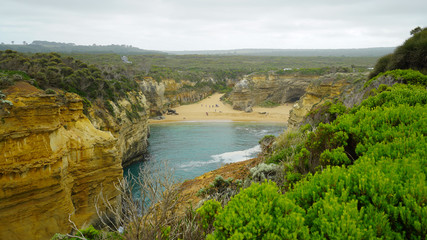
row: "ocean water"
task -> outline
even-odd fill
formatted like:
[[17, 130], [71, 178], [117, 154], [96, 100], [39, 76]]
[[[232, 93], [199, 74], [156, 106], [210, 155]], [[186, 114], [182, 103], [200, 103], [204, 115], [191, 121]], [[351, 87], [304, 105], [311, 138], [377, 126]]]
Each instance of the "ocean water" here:
[[134, 164], [125, 169], [125, 176], [130, 173], [136, 174], [139, 168], [147, 164], [151, 164], [155, 167], [159, 168], [164, 167], [163, 161], [167, 161], [168, 167], [173, 168], [175, 176], [179, 181], [191, 179], [218, 168], [225, 164], [235, 162], [241, 161], [255, 157], [261, 150], [258, 143], [261, 138], [266, 135], [278, 135], [284, 131], [286, 127], [284, 124], [265, 123], [233, 122], [185, 122], [151, 125], [148, 152], [145, 162], [134, 163]]

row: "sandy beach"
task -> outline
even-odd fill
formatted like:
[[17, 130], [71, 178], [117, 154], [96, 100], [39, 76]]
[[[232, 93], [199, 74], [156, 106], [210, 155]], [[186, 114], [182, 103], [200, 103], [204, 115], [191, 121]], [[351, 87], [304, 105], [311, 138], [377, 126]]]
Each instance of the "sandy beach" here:
[[156, 120], [150, 119], [150, 123], [154, 124], [157, 123], [161, 123], [181, 121], [223, 121], [227, 120], [232, 121], [245, 121], [268, 122], [275, 122], [286, 123], [289, 117], [289, 111], [293, 108], [291, 103], [272, 108], [253, 107], [253, 112], [249, 113], [242, 111], [234, 110], [231, 105], [222, 103], [219, 98], [224, 94], [216, 93], [197, 103], [172, 108], [180, 115], [164, 115], [165, 119], [161, 120]]

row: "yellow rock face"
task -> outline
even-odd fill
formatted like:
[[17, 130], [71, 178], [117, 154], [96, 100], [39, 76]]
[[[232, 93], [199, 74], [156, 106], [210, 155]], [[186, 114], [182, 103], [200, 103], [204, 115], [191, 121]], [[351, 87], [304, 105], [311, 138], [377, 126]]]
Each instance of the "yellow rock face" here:
[[69, 214], [78, 227], [83, 227], [96, 218], [94, 199], [101, 190], [113, 200], [118, 194], [113, 187], [113, 182], [122, 177], [121, 161], [118, 157], [116, 146], [116, 140], [111, 133], [97, 130], [83, 114], [83, 106], [81, 98], [74, 94], [67, 93], [63, 95], [46, 94], [25, 83], [19, 83], [14, 88], [4, 91], [7, 95], [6, 99], [12, 102], [13, 106], [6, 109], [0, 117], [0, 239], [49, 239], [55, 232], [67, 233], [72, 229], [68, 220]]
[[321, 77], [319, 80], [314, 82], [307, 87], [306, 92], [294, 105], [290, 113], [290, 117], [288, 121], [288, 127], [295, 127], [299, 125], [304, 119], [304, 118], [314, 107], [335, 99], [343, 100], [356, 86], [355, 81], [365, 76], [358, 74], [347, 74], [341, 73], [339, 74], [332, 74]]
[[149, 77], [145, 77], [142, 81], [139, 81], [139, 85], [143, 94], [144, 94], [147, 99], [150, 111], [150, 116], [157, 116], [161, 115], [166, 112], [167, 108], [179, 106], [181, 104], [193, 103], [201, 100], [205, 98], [213, 93], [212, 89], [208, 87], [193, 89], [191, 88], [195, 86], [195, 83], [190, 81], [184, 80], [178, 82], [173, 79], [164, 79], [160, 82], [156, 82], [153, 78]]
[[[147, 140], [149, 133], [148, 122], [149, 112], [147, 102], [145, 96], [140, 92], [131, 91], [126, 93], [127, 95], [115, 103], [111, 101], [108, 102], [112, 107], [114, 112], [114, 116], [109, 113], [105, 110], [94, 104], [89, 112], [92, 124], [98, 129], [100, 129], [111, 132], [114, 137], [117, 138], [116, 147], [119, 153], [119, 156], [122, 161], [122, 166], [125, 167], [133, 163], [133, 162], [141, 160], [141, 156], [145, 153], [148, 145], [148, 140]], [[96, 114], [96, 112], [102, 112], [102, 114]]]
[[305, 92], [305, 90], [310, 83], [318, 78], [318, 76], [296, 76], [280, 75], [268, 73], [269, 74], [252, 74], [246, 76], [235, 85], [230, 95], [230, 99], [233, 103], [233, 108], [237, 110], [244, 110], [248, 107], [252, 107], [260, 104], [266, 101], [282, 104], [288, 102], [293, 102], [299, 99]]

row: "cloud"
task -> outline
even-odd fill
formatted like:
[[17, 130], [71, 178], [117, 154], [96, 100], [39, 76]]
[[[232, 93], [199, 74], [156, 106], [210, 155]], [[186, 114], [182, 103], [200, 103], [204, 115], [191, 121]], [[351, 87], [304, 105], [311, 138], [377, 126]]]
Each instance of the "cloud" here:
[[71, 2], [54, 0], [3, 0], [0, 16], [0, 41], [5, 42], [13, 41], [17, 42], [37, 40], [72, 42], [79, 44], [128, 44], [147, 49], [168, 50], [221, 49], [246, 48], [349, 48], [395, 46], [402, 43], [409, 35], [410, 30], [427, 22], [427, 4], [420, 0], [415, 0], [410, 3], [394, 0], [367, 0], [355, 1], [327, 0], [323, 1], [313, 0], [286, 1], [282, 0], [109, 0], [75, 0]]

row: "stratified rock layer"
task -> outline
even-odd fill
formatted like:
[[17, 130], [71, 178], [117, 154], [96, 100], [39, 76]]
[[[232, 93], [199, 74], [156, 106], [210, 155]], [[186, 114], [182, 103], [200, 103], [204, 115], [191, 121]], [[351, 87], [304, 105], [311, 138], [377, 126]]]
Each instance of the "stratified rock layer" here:
[[172, 79], [165, 79], [160, 82], [156, 81], [150, 77], [146, 77], [141, 81], [139, 81], [139, 85], [142, 93], [146, 96], [150, 111], [150, 117], [159, 116], [166, 112], [167, 108], [178, 106], [182, 104], [194, 103], [203, 99], [212, 94], [213, 90], [209, 87], [201, 87], [195, 88], [195, 83], [188, 81], [182, 81], [178, 82]]
[[92, 107], [89, 114], [92, 124], [98, 129], [109, 131], [118, 139], [116, 145], [121, 161], [122, 159], [122, 166], [125, 167], [137, 161], [141, 161], [147, 149], [148, 143], [149, 129], [148, 124], [149, 112], [146, 97], [139, 91], [126, 92], [126, 95], [116, 102], [108, 101], [108, 103], [112, 109], [108, 111], [104, 108], [102, 103], [96, 104]]
[[55, 232], [68, 232], [72, 229], [68, 217], [80, 227], [90, 224], [96, 217], [94, 200], [101, 190], [113, 201], [118, 193], [113, 186], [113, 182], [122, 177], [122, 169], [116, 144], [116, 138], [109, 132], [97, 130], [83, 114], [83, 105], [80, 97], [72, 93], [60, 94], [47, 94], [25, 83], [18, 84], [4, 92], [8, 95], [6, 99], [12, 102], [13, 106], [7, 108], [0, 117], [0, 239], [49, 239]]
[[[306, 88], [306, 92], [294, 105], [290, 113], [290, 116], [288, 122], [288, 127], [297, 127], [303, 122], [305, 117], [313, 108], [326, 102], [327, 101], [332, 101], [336, 99], [344, 102], [348, 101], [350, 96], [354, 96], [354, 92], [358, 91], [362, 85], [360, 84], [366, 75], [355, 73], [336, 73], [330, 74], [321, 77], [317, 80], [313, 82]], [[356, 100], [352, 99], [352, 102], [357, 102]], [[346, 107], [350, 107], [350, 103], [349, 105]]]
[[229, 97], [232, 102], [234, 110], [244, 110], [249, 107], [261, 104], [264, 102], [268, 102], [280, 104], [288, 102], [294, 102], [304, 95], [306, 87], [314, 80], [318, 78], [318, 76], [304, 76], [280, 75], [269, 73], [264, 74], [253, 74], [246, 76], [235, 85]]

